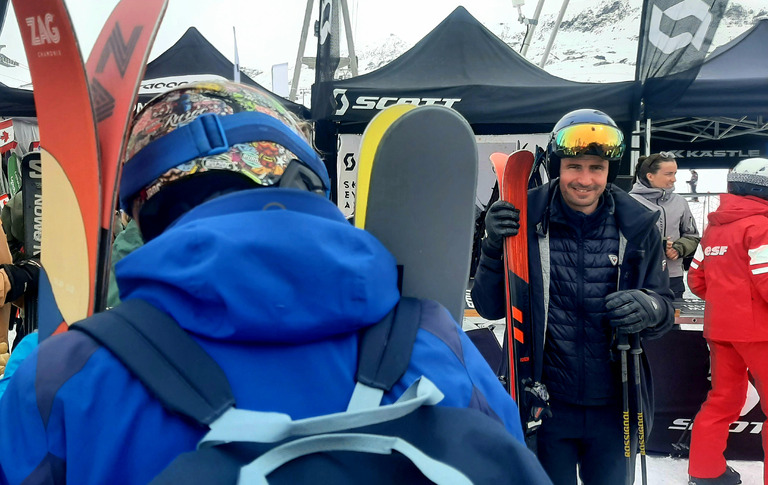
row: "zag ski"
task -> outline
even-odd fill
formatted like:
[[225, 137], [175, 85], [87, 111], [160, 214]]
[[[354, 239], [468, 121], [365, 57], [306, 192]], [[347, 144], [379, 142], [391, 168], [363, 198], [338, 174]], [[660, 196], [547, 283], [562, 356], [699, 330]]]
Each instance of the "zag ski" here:
[[[103, 28], [85, 67], [65, 6], [61, 0], [35, 0], [25, 3], [25, 10], [15, 9], [20, 26], [29, 25], [30, 35], [24, 39], [33, 79], [43, 150], [55, 146], [54, 168], [44, 161], [43, 236], [41, 256], [45, 271], [41, 272], [40, 291], [40, 338], [65, 329], [66, 325], [103, 309], [108, 275], [111, 244], [111, 229], [116, 197], [116, 189], [130, 121], [148, 56], [168, 0], [123, 0], [118, 3]], [[78, 125], [60, 124], [60, 113], [69, 112], [51, 100], [54, 96], [61, 99], [76, 100]], [[61, 68], [55, 69], [34, 48], [47, 45], [50, 57], [57, 57]], [[89, 144], [85, 153], [73, 153], [81, 150], [82, 134], [86, 126]], [[61, 230], [70, 223], [79, 230], [69, 237]], [[79, 270], [70, 274], [62, 269], [62, 259]], [[79, 211], [73, 213], [68, 205], [60, 202], [63, 196]], [[77, 253], [77, 258], [60, 257]], [[60, 89], [63, 77], [65, 90]], [[84, 243], [81, 233], [86, 235]]]
[[[363, 142], [360, 158], [361, 162], [371, 155], [365, 151], [375, 148], [363, 223], [363, 227], [379, 239], [395, 257], [402, 270], [402, 296], [431, 299], [441, 303], [460, 324], [463, 318], [465, 293], [469, 275], [474, 225], [474, 206], [477, 178], [477, 150], [474, 134], [468, 123], [457, 111], [441, 106], [423, 106], [401, 113], [384, 131], [378, 144]], [[378, 130], [366, 131], [378, 135]]]
[[527, 229], [527, 201], [528, 183], [534, 161], [533, 153], [523, 150], [519, 150], [510, 155], [495, 153], [490, 156], [499, 182], [499, 198], [514, 205], [520, 212], [519, 231], [517, 236], [506, 238], [504, 245], [505, 279], [507, 310], [505, 338], [504, 346], [508, 352], [509, 372], [508, 389], [512, 397], [517, 401], [521, 395], [524, 380], [532, 377], [531, 354], [530, 342], [532, 337], [529, 278]]
[[[49, 288], [55, 300], [50, 302], [56, 307], [65, 321], [73, 322], [92, 314], [94, 300], [94, 287], [100, 219], [100, 187], [98, 142], [87, 80], [77, 40], [63, 0], [12, 0], [23, 41], [34, 88], [34, 95], [40, 134], [43, 180], [41, 260], [45, 271], [41, 272], [41, 301], [45, 298], [44, 290]], [[41, 339], [46, 329], [41, 328]]]
[[169, 0], [123, 0], [117, 4], [101, 31], [86, 63], [86, 72], [89, 78], [92, 103], [96, 118], [100, 152], [101, 194], [101, 225], [95, 284], [95, 311], [102, 311], [105, 307], [110, 268], [112, 228], [120, 171], [129, 133], [129, 128], [151, 48]]

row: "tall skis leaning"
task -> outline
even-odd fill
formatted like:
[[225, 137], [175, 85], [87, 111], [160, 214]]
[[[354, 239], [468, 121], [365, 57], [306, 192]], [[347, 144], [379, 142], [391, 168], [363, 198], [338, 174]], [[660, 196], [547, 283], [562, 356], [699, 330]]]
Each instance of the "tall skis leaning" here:
[[[23, 41], [34, 87], [34, 93], [41, 143], [41, 160], [43, 177], [41, 259], [45, 271], [41, 276], [40, 306], [41, 338], [53, 329], [43, 327], [43, 317], [51, 315], [42, 308], [57, 309], [64, 321], [73, 322], [92, 314], [94, 302], [94, 288], [101, 211], [99, 156], [97, 136], [87, 79], [75, 34], [63, 0], [12, 0]], [[54, 329], [61, 321], [47, 320]]]
[[43, 227], [41, 254], [44, 270], [41, 280], [40, 338], [67, 327], [65, 322], [74, 322], [102, 309], [109, 266], [112, 221], [115, 205], [115, 191], [128, 128], [149, 52], [168, 0], [122, 0], [115, 8], [100, 34], [88, 62], [86, 73], [68, 13], [62, 0], [14, 0], [14, 7], [24, 42], [32, 77], [40, 132], [43, 170]]
[[528, 183], [534, 161], [533, 153], [520, 149], [510, 155], [495, 153], [490, 156], [498, 179], [500, 199], [510, 203], [520, 210], [520, 228], [517, 236], [506, 238], [504, 246], [505, 278], [506, 295], [507, 299], [506, 338], [505, 346], [508, 350], [509, 374], [508, 390], [516, 401], [520, 395], [523, 381], [532, 376], [530, 343], [532, 336], [529, 279], [527, 228], [527, 201]]
[[96, 119], [100, 153], [101, 193], [101, 219], [96, 273], [94, 311], [104, 311], [109, 279], [113, 219], [117, 201], [117, 186], [128, 137], [130, 124], [138, 97], [138, 91], [145, 72], [147, 60], [158, 29], [167, 6], [168, 0], [122, 0], [115, 8], [102, 29], [86, 63], [93, 108]]

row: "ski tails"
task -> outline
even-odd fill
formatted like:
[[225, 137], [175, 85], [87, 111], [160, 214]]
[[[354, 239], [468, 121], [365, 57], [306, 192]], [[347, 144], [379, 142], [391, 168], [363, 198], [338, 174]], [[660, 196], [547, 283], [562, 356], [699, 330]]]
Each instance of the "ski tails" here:
[[[92, 314], [94, 298], [93, 292], [99, 234], [100, 200], [99, 150], [87, 79], [75, 34], [63, 0], [12, 0], [22, 37], [34, 87], [34, 94], [40, 133], [43, 182], [41, 260], [48, 277], [53, 296], [64, 320], [73, 322]], [[41, 338], [53, 330], [41, 328]]]
[[153, 42], [167, 6], [168, 0], [122, 0], [116, 6], [101, 31], [85, 65], [89, 80], [92, 102], [97, 124], [100, 153], [101, 195], [101, 223], [95, 283], [95, 312], [102, 311], [105, 307], [110, 265], [113, 220], [116, 203], [117, 186], [128, 137], [130, 124], [135, 108], [139, 89]]
[[375, 154], [386, 131], [399, 117], [417, 107], [411, 104], [393, 105], [379, 113], [367, 125], [362, 137], [359, 160], [354, 215], [355, 227], [364, 228], [366, 219], [371, 178]]
[[[465, 295], [469, 275], [474, 227], [475, 198], [477, 178], [477, 150], [474, 133], [468, 123], [457, 111], [441, 106], [422, 106], [403, 113], [384, 129], [373, 156], [363, 227], [377, 238], [394, 256], [402, 272], [402, 296], [435, 300], [445, 307], [458, 323], [463, 319]], [[364, 157], [361, 151], [361, 170]]]
[[531, 354], [532, 327], [531, 318], [528, 255], [527, 222], [527, 203], [528, 181], [533, 166], [534, 158], [532, 153], [524, 150], [519, 150], [510, 155], [495, 153], [490, 156], [499, 181], [500, 199], [510, 203], [520, 210], [520, 228], [517, 236], [506, 238], [504, 246], [505, 280], [507, 303], [507, 330], [505, 334], [509, 365], [509, 392], [516, 401], [521, 394], [524, 380], [532, 377]]

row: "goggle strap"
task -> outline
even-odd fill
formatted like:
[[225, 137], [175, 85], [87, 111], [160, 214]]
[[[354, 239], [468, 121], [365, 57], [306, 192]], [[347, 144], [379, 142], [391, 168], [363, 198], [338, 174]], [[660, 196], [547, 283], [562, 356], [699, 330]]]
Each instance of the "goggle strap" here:
[[324, 164], [307, 142], [277, 119], [267, 114], [252, 111], [223, 116], [210, 113], [201, 115], [191, 122], [150, 143], [124, 164], [121, 182], [121, 206], [125, 208], [132, 197], [146, 186], [147, 182], [158, 178], [172, 168], [197, 158], [223, 153], [236, 144], [258, 141], [274, 142], [281, 145], [298, 157], [299, 161], [318, 174], [327, 192], [331, 186]]

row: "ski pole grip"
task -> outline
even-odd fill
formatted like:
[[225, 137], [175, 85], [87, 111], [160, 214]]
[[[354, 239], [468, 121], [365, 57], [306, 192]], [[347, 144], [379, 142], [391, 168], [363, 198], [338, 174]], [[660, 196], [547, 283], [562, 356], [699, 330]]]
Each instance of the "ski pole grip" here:
[[643, 351], [641, 346], [641, 342], [640, 335], [636, 333], [637, 334], [631, 334], [630, 338], [631, 350], [631, 354], [641, 354]]
[[617, 349], [621, 351], [626, 351], [630, 349], [629, 341], [629, 337], [628, 335], [621, 332], [617, 332]]

